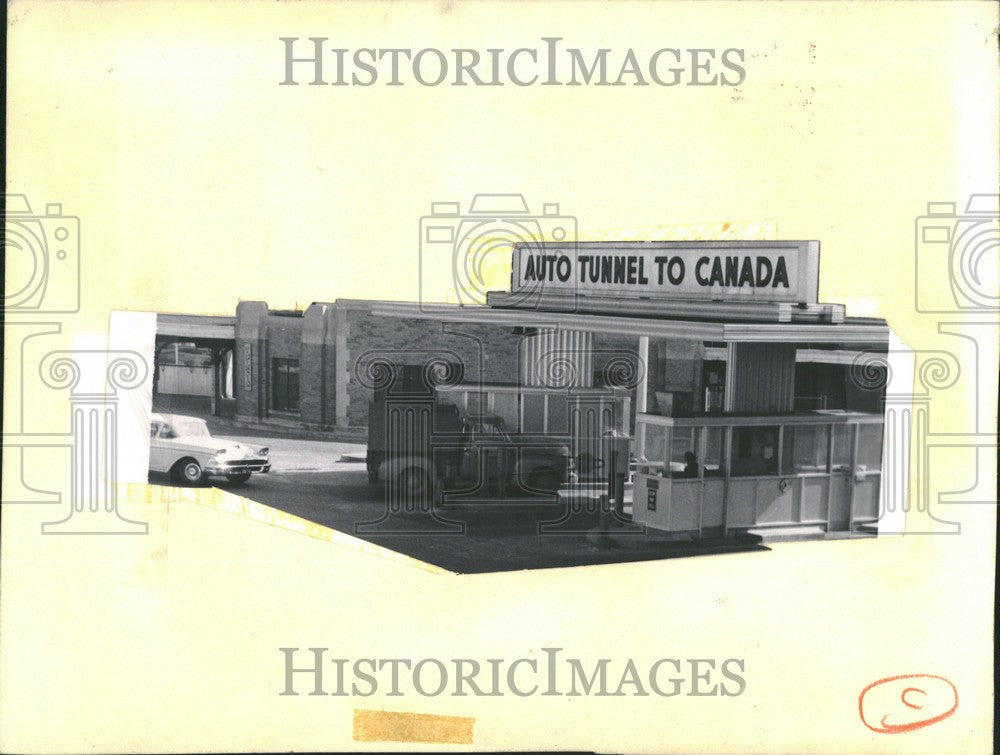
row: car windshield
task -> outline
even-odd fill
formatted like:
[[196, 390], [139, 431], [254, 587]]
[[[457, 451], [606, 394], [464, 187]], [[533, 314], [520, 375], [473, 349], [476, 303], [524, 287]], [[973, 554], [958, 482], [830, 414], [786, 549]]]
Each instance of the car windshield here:
[[196, 418], [183, 418], [172, 421], [172, 427], [177, 437], [209, 437], [210, 435], [207, 425], [204, 420]]

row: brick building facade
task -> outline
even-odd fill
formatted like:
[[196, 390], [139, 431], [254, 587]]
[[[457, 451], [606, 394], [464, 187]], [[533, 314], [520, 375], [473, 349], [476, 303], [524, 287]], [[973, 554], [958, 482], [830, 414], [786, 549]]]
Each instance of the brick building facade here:
[[[372, 371], [391, 363], [395, 368], [420, 367], [432, 360], [458, 364], [465, 382], [508, 385], [517, 383], [524, 369], [521, 344], [533, 331], [516, 327], [381, 316], [373, 314], [374, 301], [340, 300], [330, 303], [314, 303], [304, 311], [269, 310], [265, 302], [240, 302], [236, 312], [234, 374], [237, 420], [349, 432], [366, 430], [375, 377]], [[658, 345], [663, 354], [686, 355], [683, 364], [650, 375], [650, 392], [666, 388], [694, 392], [696, 379], [700, 381], [700, 363], [690, 342]], [[603, 374], [613, 360], [617, 365], [637, 359], [638, 337], [594, 334], [591, 385], [608, 381]], [[287, 402], [281, 392], [289, 374], [297, 385], [297, 409]]]
[[[548, 387], [617, 387], [629, 390], [633, 415], [638, 405], [636, 387], [645, 384], [648, 411], [658, 413], [721, 411], [728, 361], [725, 343], [678, 337], [649, 337], [646, 364], [641, 366], [639, 335], [607, 330], [540, 330], [531, 326], [533, 316], [463, 322], [464, 311], [455, 308], [440, 317], [411, 309], [416, 306], [370, 300], [340, 300], [310, 305], [305, 311], [271, 310], [263, 301], [242, 301], [227, 326], [221, 319], [195, 316], [160, 316], [157, 354], [173, 342], [213, 343], [217, 386], [231, 385], [232, 396], [219, 392], [210, 409], [210, 413], [233, 412], [239, 422], [335, 432], [346, 437], [363, 438], [367, 430], [369, 404], [386, 372], [414, 376], [429, 365], [460, 370], [462, 382], [491, 385], [542, 385]], [[833, 409], [880, 411], [879, 394], [860, 390], [848, 376], [854, 353], [838, 345], [802, 343], [792, 349], [785, 386], [777, 386], [795, 400], [786, 410]], [[207, 341], [194, 335], [208, 328], [223, 329]], [[153, 396], [170, 411], [166, 400], [184, 397]], [[470, 309], [470, 321], [484, 309]], [[221, 338], [228, 326], [231, 340]]]

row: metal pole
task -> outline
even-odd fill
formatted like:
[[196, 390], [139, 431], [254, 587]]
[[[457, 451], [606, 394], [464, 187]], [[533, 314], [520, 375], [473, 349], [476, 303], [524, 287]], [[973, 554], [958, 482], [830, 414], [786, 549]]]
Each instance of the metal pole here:
[[647, 409], [647, 390], [649, 351], [649, 336], [640, 336], [638, 345], [639, 373], [639, 380], [636, 387], [636, 409], [637, 413], [646, 413]]

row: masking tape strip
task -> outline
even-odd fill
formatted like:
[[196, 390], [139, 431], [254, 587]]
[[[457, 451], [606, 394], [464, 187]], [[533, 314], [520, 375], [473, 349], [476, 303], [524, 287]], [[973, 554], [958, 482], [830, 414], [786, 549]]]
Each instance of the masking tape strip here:
[[353, 737], [355, 741], [370, 742], [405, 742], [471, 744], [473, 740], [473, 733], [475, 718], [466, 717], [355, 709], [354, 713], [353, 726]]

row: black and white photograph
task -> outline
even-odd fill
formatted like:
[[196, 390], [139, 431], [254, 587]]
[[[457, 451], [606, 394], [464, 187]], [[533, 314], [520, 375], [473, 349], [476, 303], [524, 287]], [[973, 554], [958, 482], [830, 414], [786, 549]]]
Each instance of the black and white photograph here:
[[995, 751], [997, 456], [1000, 350], [1000, 12], [993, 2], [779, 1], [423, 0], [10, 0], [6, 5], [2, 488], [0, 498], [0, 751], [22, 753], [300, 752], [925, 753]]
[[[819, 241], [554, 242], [528, 237], [527, 204], [520, 195], [476, 195], [470, 215], [445, 215], [425, 233], [450, 231], [455, 303], [337, 300], [294, 310], [275, 310], [262, 301], [240, 301], [232, 317], [171, 313], [157, 314], [150, 444], [150, 480], [195, 485], [219, 483], [238, 494], [460, 573], [581, 565], [761, 548], [774, 539], [872, 537], [893, 526], [899, 502], [881, 498], [883, 460], [905, 467], [906, 460], [883, 451], [890, 331], [883, 319], [846, 317], [843, 305], [819, 303]], [[510, 289], [484, 291], [475, 271], [506, 262], [512, 273]], [[897, 370], [906, 369], [906, 356], [899, 348], [891, 355]]]

